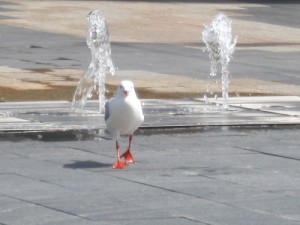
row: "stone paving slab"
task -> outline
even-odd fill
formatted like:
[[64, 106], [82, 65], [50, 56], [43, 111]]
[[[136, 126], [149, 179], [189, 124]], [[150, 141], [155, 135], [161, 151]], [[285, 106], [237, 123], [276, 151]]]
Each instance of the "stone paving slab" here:
[[[209, 99], [209, 105], [202, 99], [179, 99], [169, 100], [147, 99], [142, 99], [145, 116], [145, 121], [141, 127], [142, 129], [161, 128], [220, 126], [239, 126], [284, 125], [295, 125], [300, 124], [300, 98], [296, 96], [283, 96], [279, 97], [242, 97], [230, 98], [230, 106], [228, 110], [223, 110], [222, 107], [215, 104], [213, 99]], [[98, 110], [98, 105], [97, 101], [89, 101], [83, 110], [71, 111], [71, 103], [66, 101], [50, 101], [46, 102], [13, 102], [0, 104], [0, 131], [61, 131], [84, 130], [105, 130], [105, 123], [103, 117]]]
[[[112, 170], [112, 164], [115, 159], [114, 142], [108, 139], [102, 139], [83, 141], [45, 141], [28, 139], [20, 141], [13, 139], [2, 140], [0, 147], [0, 224], [10, 225], [29, 224], [57, 225], [66, 224], [98, 224], [102, 225], [119, 224], [135, 224], [148, 225], [152, 224], [193, 225], [197, 224], [224, 225], [254, 225], [258, 224], [279, 225], [300, 225], [299, 210], [300, 179], [299, 172], [299, 151], [294, 151], [299, 145], [299, 129], [288, 128], [273, 129], [209, 129], [190, 132], [138, 134], [134, 137], [132, 148], [137, 162], [123, 170]], [[127, 140], [122, 138], [121, 143], [122, 151], [126, 148]], [[283, 150], [284, 145], [288, 146]]]

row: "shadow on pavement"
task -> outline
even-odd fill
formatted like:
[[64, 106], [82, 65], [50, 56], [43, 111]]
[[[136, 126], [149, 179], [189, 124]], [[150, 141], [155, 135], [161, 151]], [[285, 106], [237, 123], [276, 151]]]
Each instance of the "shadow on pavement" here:
[[97, 168], [112, 167], [112, 164], [103, 163], [94, 161], [87, 160], [89, 161], [74, 161], [74, 163], [66, 164], [65, 163], [64, 168], [75, 169], [88, 169]]

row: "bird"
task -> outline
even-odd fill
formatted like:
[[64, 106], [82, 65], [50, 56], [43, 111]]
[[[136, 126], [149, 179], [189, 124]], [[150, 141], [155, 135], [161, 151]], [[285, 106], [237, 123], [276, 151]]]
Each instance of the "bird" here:
[[[114, 139], [116, 144], [117, 160], [113, 165], [113, 169], [122, 169], [126, 167], [129, 163], [134, 163], [135, 161], [133, 155], [131, 151], [131, 144], [134, 133], [143, 122], [144, 120], [144, 116], [141, 102], [138, 98], [136, 94], [133, 82], [129, 80], [122, 80], [119, 85], [114, 96], [105, 103], [105, 121], [107, 129]], [[120, 146], [118, 142], [121, 135], [128, 135], [128, 147], [126, 151], [120, 156]], [[125, 157], [125, 162], [120, 159]]]

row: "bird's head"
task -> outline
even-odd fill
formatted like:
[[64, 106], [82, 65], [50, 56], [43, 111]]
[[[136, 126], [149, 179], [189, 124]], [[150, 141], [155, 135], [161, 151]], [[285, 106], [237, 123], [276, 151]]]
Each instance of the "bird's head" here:
[[134, 86], [133, 82], [132, 82], [128, 80], [125, 80], [121, 82], [117, 90], [117, 91], [116, 95], [125, 97], [127, 96], [131, 96], [129, 95], [135, 94]]

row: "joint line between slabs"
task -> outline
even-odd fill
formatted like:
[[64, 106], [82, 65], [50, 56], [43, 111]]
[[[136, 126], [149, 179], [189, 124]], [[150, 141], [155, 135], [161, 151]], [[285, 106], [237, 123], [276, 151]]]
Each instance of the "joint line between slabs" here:
[[272, 153], [263, 152], [258, 150], [248, 148], [240, 147], [236, 147], [235, 145], [234, 149], [235, 148], [248, 151], [257, 153], [265, 155], [272, 156], [280, 158], [288, 159], [291, 160], [300, 161], [300, 159], [292, 157], [280, 155]]
[[203, 200], [217, 204], [220, 204], [235, 208], [237, 208], [236, 206], [232, 205], [229, 204], [224, 202], [220, 202], [209, 199], [195, 195], [190, 194], [182, 192], [177, 191], [169, 188], [166, 188], [150, 184], [138, 181], [128, 179], [116, 176], [110, 176], [117, 179], [127, 181], [129, 182], [138, 184], [153, 188], [162, 190], [186, 196], [192, 197]]
[[189, 221], [195, 222], [200, 224], [209, 225], [213, 225], [209, 223], [208, 223], [193, 219], [189, 218], [185, 216], [180, 216], [178, 217]]
[[87, 217], [81, 216], [73, 213], [58, 209], [48, 206], [44, 205], [38, 203], [23, 199], [12, 196], [6, 194], [0, 193], [0, 195], [4, 196], [5, 197], [9, 198], [23, 202], [33, 205], [41, 207], [52, 210], [58, 212], [73, 216], [79, 218], [91, 221], [94, 221], [95, 223], [96, 220], [91, 219]]
[[[234, 205], [224, 202], [220, 202], [209, 199], [202, 197], [186, 193], [177, 191], [172, 189], [162, 187], [154, 185], [141, 182], [127, 179], [115, 176], [109, 176], [120, 180], [127, 181], [129, 182], [138, 184], [166, 191], [171, 192], [176, 194], [180, 194], [186, 196], [193, 197], [199, 199], [216, 204], [218, 204], [230, 207], [236, 209], [244, 210], [256, 213], [263, 215], [269, 215], [282, 219], [299, 223], [300, 221], [296, 219], [293, 219], [287, 218], [281, 215], [276, 215], [270, 212], [253, 209], [245, 207], [237, 206], [239, 205]], [[190, 218], [182, 217], [183, 218], [189, 219]], [[205, 224], [208, 225], [212, 225], [210, 224]], [[197, 221], [200, 222], [202, 221]]]

